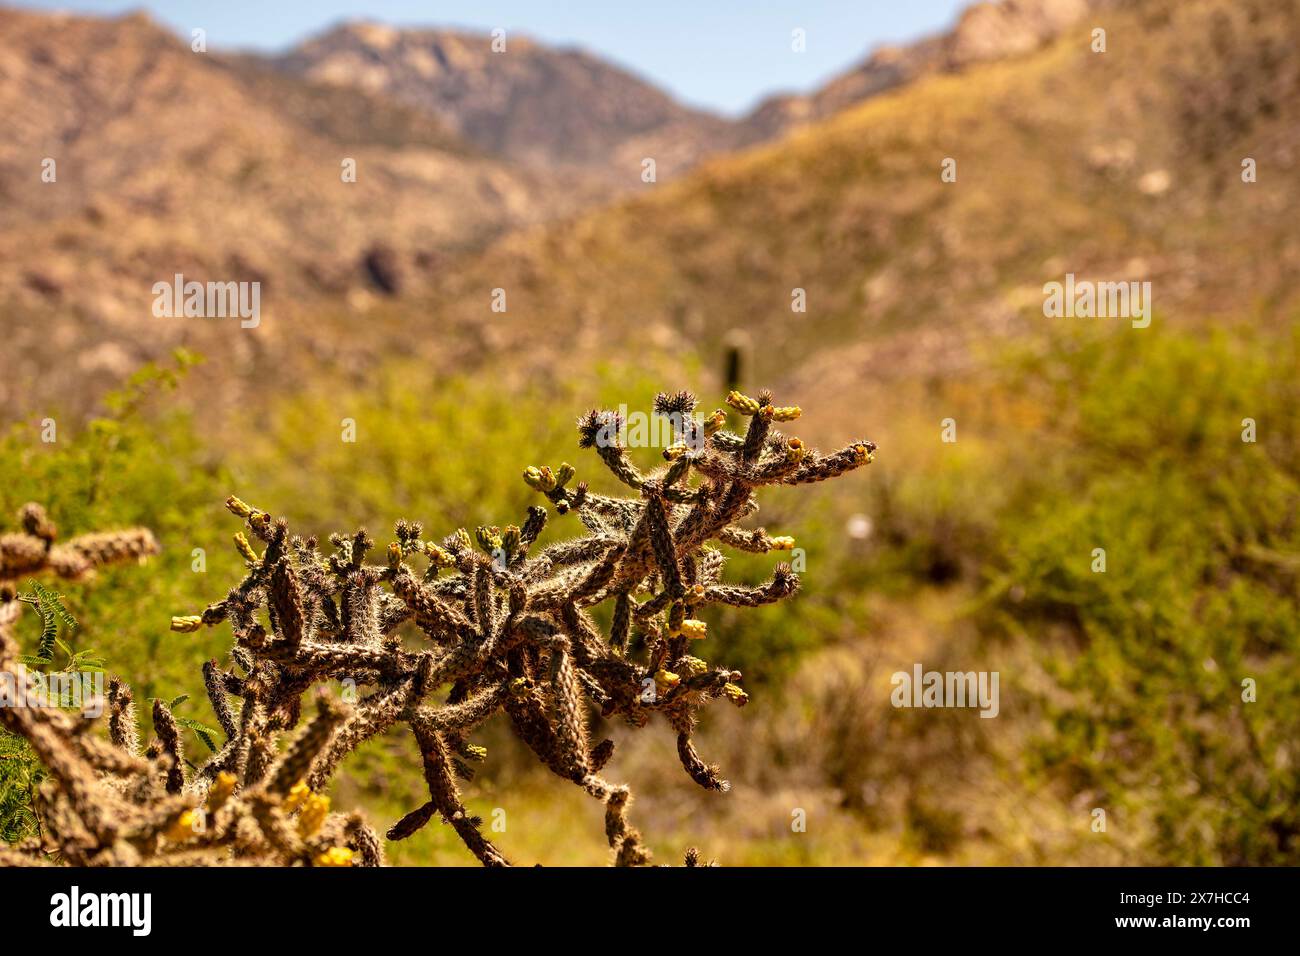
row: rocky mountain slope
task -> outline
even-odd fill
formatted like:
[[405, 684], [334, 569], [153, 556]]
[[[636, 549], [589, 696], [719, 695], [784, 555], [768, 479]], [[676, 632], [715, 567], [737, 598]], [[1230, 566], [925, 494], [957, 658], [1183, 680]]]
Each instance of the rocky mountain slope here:
[[[450, 251], [474, 247], [501, 231], [571, 211], [591, 199], [580, 183], [561, 190], [538, 174], [484, 156], [424, 113], [357, 90], [315, 84], [192, 49], [144, 16], [98, 19], [0, 10], [0, 114], [6, 118], [0, 149], [0, 324], [8, 352], [0, 399], [6, 404], [40, 377], [70, 375], [86, 386], [116, 378], [168, 344], [225, 342], [236, 357], [252, 347], [247, 334], [230, 334], [229, 323], [157, 319], [151, 312], [153, 284], [179, 273], [198, 281], [260, 281], [264, 317], [283, 316], [313, 297], [393, 290], [432, 271]], [[355, 161], [356, 181], [345, 181], [346, 162]]]
[[798, 126], [826, 118], [863, 101], [932, 74], [958, 72], [974, 65], [1031, 53], [1073, 26], [1088, 27], [1082, 21], [1088, 13], [1121, 6], [1124, 0], [1002, 0], [998, 2], [976, 2], [963, 11], [952, 28], [909, 44], [877, 48], [863, 61], [809, 95], [775, 96], [764, 101], [745, 120], [743, 138], [748, 142], [764, 141]]
[[[1184, 325], [1217, 315], [1276, 317], [1297, 305], [1300, 242], [1287, 224], [1300, 217], [1294, 179], [1300, 155], [1300, 75], [1288, 39], [1300, 35], [1300, 3], [1151, 0], [1106, 15], [1110, 49], [1095, 54], [1087, 31], [1072, 31], [1032, 54], [931, 76], [880, 96], [765, 148], [711, 162], [681, 182], [652, 189], [570, 225], [509, 236], [443, 274], [430, 301], [429, 320], [446, 339], [457, 326], [509, 368], [497, 350], [551, 366], [581, 364], [581, 352], [716, 356], [735, 335], [749, 340], [754, 380], [775, 386], [800, 378], [810, 390], [864, 390], [900, 377], [919, 381], [972, 362], [999, 338], [1021, 339], [1047, 329], [1043, 308], [1043, 285], [1071, 273], [1096, 281], [1151, 282], [1155, 328]], [[509, 290], [510, 311], [485, 325], [477, 299], [487, 284]], [[1242, 180], [1247, 158], [1260, 170], [1256, 182]], [[955, 182], [941, 175], [948, 159], [955, 160]], [[807, 311], [791, 309], [800, 289]]]
[[583, 51], [547, 47], [524, 36], [506, 35], [504, 52], [494, 51], [492, 37], [445, 30], [401, 29], [374, 23], [354, 22], [338, 26], [269, 61], [276, 69], [324, 83], [363, 89], [424, 110], [453, 132], [489, 153], [540, 168], [579, 168], [615, 185], [639, 182], [641, 158], [654, 155], [664, 173], [683, 168], [707, 153], [731, 148], [736, 132], [726, 120], [681, 105], [653, 85]]
[[[614, 350], [714, 357], [731, 336], [749, 338], [755, 376], [777, 385], [798, 366], [816, 387], [838, 387], [967, 362], [982, 339], [1033, 329], [1043, 284], [1067, 274], [1153, 282], [1156, 309], [1174, 320], [1228, 310], [1277, 310], [1293, 299], [1300, 249], [1282, 223], [1296, 218], [1296, 64], [1287, 44], [1299, 33], [1297, 3], [1150, 0], [1103, 11], [1110, 49], [1095, 54], [1084, 28], [1041, 39], [1066, 20], [1043, 20], [990, 61], [971, 26], [994, 13], [968, 13], [935, 69], [771, 143], [651, 185], [636, 182], [629, 197], [570, 221], [573, 212], [608, 191], [578, 164], [539, 170], [495, 161], [424, 109], [379, 93], [231, 58], [200, 55], [142, 18], [107, 21], [0, 13], [0, 102], [11, 133], [0, 146], [1, 325], [14, 374], [0, 376], [1, 397], [90, 394], [174, 343], [199, 347], [234, 391], [265, 367], [283, 376], [322, 360], [358, 375], [391, 354], [418, 354], [435, 366], [484, 362], [528, 376]], [[193, 278], [262, 279], [266, 318], [256, 334], [217, 322], [154, 319], [149, 310], [152, 283], [180, 271]], [[58, 184], [40, 182], [41, 157], [58, 156]], [[358, 182], [340, 183], [339, 161], [358, 158]], [[1241, 181], [1243, 159], [1257, 163], [1258, 183]], [[489, 308], [496, 288], [509, 296], [505, 314]], [[956, 182], [940, 177], [944, 160], [956, 160]], [[799, 289], [808, 311], [790, 310]]]
[[653, 85], [582, 51], [550, 47], [523, 36], [507, 36], [505, 52], [494, 52], [490, 36], [445, 30], [405, 29], [363, 21], [341, 24], [267, 61], [273, 68], [324, 83], [378, 92], [424, 111], [484, 151], [542, 168], [578, 168], [619, 190], [635, 187], [643, 157], [655, 157], [660, 173], [671, 177], [710, 156], [779, 137], [797, 126], [825, 118], [872, 97], [928, 75], [959, 71], [976, 64], [1030, 53], [1094, 11], [1118, 5], [1125, 0], [1004, 0], [972, 4], [951, 29], [908, 45], [877, 49], [864, 61], [809, 95], [773, 95], [745, 117], [733, 121], [683, 106]]

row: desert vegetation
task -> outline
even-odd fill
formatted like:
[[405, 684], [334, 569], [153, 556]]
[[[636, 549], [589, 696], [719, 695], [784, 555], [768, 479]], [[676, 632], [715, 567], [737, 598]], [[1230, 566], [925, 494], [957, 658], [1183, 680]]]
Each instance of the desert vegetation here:
[[[0, 834], [17, 855], [51, 848], [37, 794], [58, 791], [57, 765], [119, 780], [93, 792], [129, 819], [129, 852], [61, 812], [82, 859], [158, 861], [187, 853], [234, 862], [384, 861], [397, 865], [564, 864], [715, 859], [726, 864], [1295, 864], [1298, 860], [1300, 370], [1296, 169], [1300, 75], [1292, 46], [1300, 5], [1247, 0], [1039, 3], [976, 7], [948, 34], [876, 56], [810, 96], [779, 98], [726, 123], [660, 99], [645, 129], [595, 114], [564, 91], [646, 100], [647, 85], [543, 48], [496, 61], [459, 33], [339, 28], [278, 58], [199, 57], [144, 17], [47, 30], [41, 13], [0, 14], [1, 103], [54, 103], [0, 149], [1, 226], [0, 326], [8, 335], [0, 392], [0, 520], [11, 614], [6, 659], [62, 674], [110, 670], [140, 703], [141, 750], [119, 758], [107, 725], [49, 717], [40, 754], [22, 732], [0, 732]], [[601, 444], [575, 459], [573, 410], [593, 406], [650, 415], [665, 381], [700, 395], [739, 394], [698, 449], [683, 432], [652, 448]], [[149, 282], [202, 272], [266, 281], [261, 325], [148, 315]], [[1150, 326], [1044, 314], [1044, 285], [1066, 276], [1151, 282]], [[890, 677], [915, 667], [1002, 675], [999, 714], [893, 706]], [[884, 451], [866, 479], [790, 484], [816, 461], [861, 464], [865, 439], [824, 460], [805, 450], [867, 433]], [[759, 388], [806, 403], [794, 440], [746, 436], [776, 411]], [[213, 818], [209, 846], [172, 840], [157, 808]], [[150, 556], [89, 566], [89, 555], [125, 534]], [[465, 49], [456, 75], [434, 90], [420, 64]], [[270, 786], [289, 753], [333, 771]], [[528, 101], [556, 122], [509, 104], [547, 74], [564, 80]], [[60, 183], [28, 185], [46, 152], [60, 155]], [[642, 182], [638, 161], [664, 143], [660, 181]], [[730, 519], [700, 539], [703, 499]], [[297, 821], [329, 799], [320, 827], [303, 834]], [[799, 581], [798, 599], [746, 607]], [[613, 412], [586, 419], [580, 439], [613, 424]], [[341, 157], [359, 161], [357, 182], [339, 180]], [[302, 736], [323, 727], [344, 750]], [[685, 398], [659, 399], [670, 421]]]
[[[225, 503], [264, 548], [261, 554], [241, 531], [234, 540], [249, 573], [228, 596], [197, 615], [173, 617], [170, 628], [182, 634], [229, 621], [235, 640], [228, 668], [211, 659], [203, 668], [204, 685], [224, 743], [202, 724], [193, 727], [214, 754], [187, 779], [180, 729], [167, 703], [153, 701], [154, 741], [141, 761], [132, 693], [116, 678], [110, 686], [112, 751], [92, 745], [57, 708], [1, 710], [8, 731], [22, 738], [51, 774], [37, 802], [39, 838], [24, 848], [79, 864], [218, 863], [227, 859], [264, 863], [380, 861], [379, 842], [357, 817], [330, 816], [322, 791], [344, 759], [362, 743], [400, 723], [408, 726], [419, 748], [429, 799], [388, 828], [388, 840], [405, 840], [438, 814], [485, 866], [507, 862], [460, 800], [456, 775], [469, 779], [487, 751], [467, 740], [472, 731], [499, 711], [542, 764], [604, 803], [606, 836], [620, 866], [649, 863], [650, 854], [625, 816], [630, 791], [599, 776], [614, 750], [613, 740], [589, 741], [587, 707], [640, 728], [660, 714], [675, 732], [678, 758], [689, 777], [706, 790], [727, 791], [730, 785], [696, 751], [692, 739], [698, 707], [715, 698], [746, 704], [741, 672], [712, 665], [692, 653], [709, 629], [694, 613], [712, 604], [751, 609], [792, 596], [800, 581], [788, 564], [777, 564], [769, 581], [757, 588], [723, 583], [724, 555], [712, 542], [756, 554], [791, 549], [794, 539], [734, 524], [757, 510], [754, 491], [761, 486], [811, 484], [838, 477], [870, 461], [876, 446], [865, 438], [825, 457], [773, 426], [798, 419], [802, 409], [732, 391], [727, 403], [749, 422], [742, 434], [729, 431], [721, 407], [704, 420], [690, 392], [657, 395], [653, 408], [673, 429], [661, 469], [643, 474], [620, 443], [625, 424], [616, 412], [592, 410], [577, 421], [580, 439], [637, 498], [616, 498], [593, 493], [571, 465], [528, 467], [523, 478], [563, 515], [577, 516], [587, 534], [530, 554], [550, 513], [533, 505], [522, 525], [457, 530], [439, 544], [424, 539], [422, 525], [399, 521], [383, 567], [366, 563], [375, 542], [365, 530], [331, 536], [334, 555], [322, 559], [315, 538], [290, 537], [287, 523], [232, 497]], [[114, 561], [156, 553], [154, 538], [145, 530], [81, 536], [61, 546], [43, 509], [30, 503], [20, 511], [24, 532], [0, 538], [3, 575], [49, 571], [73, 579]], [[6, 671], [19, 662], [10, 629], [23, 602], [34, 605], [43, 621], [40, 665], [52, 655], [55, 614], [70, 620], [57, 595], [33, 580], [34, 595], [7, 594], [2, 619]], [[277, 742], [301, 721], [303, 698], [332, 680], [371, 691], [351, 709], [321, 698], [318, 715], [281, 754]], [[400, 629], [410, 622], [436, 650], [404, 651]], [[608, 634], [597, 629], [590, 609], [612, 603]], [[123, 793], [135, 813], [114, 812]], [[296, 812], [297, 838], [285, 816]], [[445, 689], [441, 707], [427, 700]], [[419, 576], [408, 560], [427, 564]]]

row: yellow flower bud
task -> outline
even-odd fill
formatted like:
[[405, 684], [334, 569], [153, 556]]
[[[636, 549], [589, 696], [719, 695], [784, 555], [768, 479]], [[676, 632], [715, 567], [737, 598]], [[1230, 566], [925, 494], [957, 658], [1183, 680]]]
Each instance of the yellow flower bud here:
[[680, 678], [678, 674], [663, 669], [659, 669], [654, 676], [654, 680], [659, 693], [665, 693], [680, 683]]
[[704, 423], [704, 430], [706, 437], [714, 434], [722, 429], [726, 423], [726, 414], [724, 410], [720, 408], [714, 411]]
[[325, 867], [351, 867], [354, 855], [353, 851], [347, 848], [335, 846], [317, 855], [313, 860], [314, 866]]
[[800, 417], [802, 411], [799, 406], [776, 407], [773, 412], [773, 417], [776, 421], [785, 422], [792, 421]]
[[571, 464], [564, 462], [559, 467], [555, 476], [556, 486], [562, 488], [576, 475], [576, 469]]
[[724, 685], [723, 690], [724, 695], [738, 707], [743, 707], [749, 700], [748, 694], [738, 685], [729, 682]]
[[225, 505], [232, 513], [241, 518], [247, 518], [254, 511], [248, 505], [237, 497], [231, 495], [226, 500]]
[[237, 550], [246, 561], [251, 562], [257, 562], [259, 557], [242, 531], [237, 533], [232, 537]]
[[304, 781], [301, 781], [292, 786], [284, 801], [284, 810], [291, 812], [304, 805], [306, 801], [312, 794], [312, 792]]
[[312, 794], [306, 800], [299, 815], [298, 824], [299, 835], [307, 839], [319, 831], [329, 813], [330, 805], [330, 800], [327, 796]]
[[174, 842], [183, 842], [192, 838], [195, 834], [194, 826], [195, 816], [194, 811], [186, 810], [179, 815], [164, 831], [164, 836]]
[[740, 412], [745, 415], [753, 415], [759, 412], [760, 406], [756, 400], [747, 396], [736, 390], [732, 390], [728, 395], [726, 399], [727, 403]]
[[172, 616], [170, 629], [177, 632], [186, 633], [197, 631], [203, 626], [202, 616], [198, 615], [190, 615], [186, 616]]
[[682, 622], [680, 632], [690, 640], [697, 640], [704, 639], [707, 635], [707, 626], [706, 622], [695, 619], [687, 619]]
[[387, 555], [389, 568], [395, 570], [400, 567], [402, 560], [402, 553], [400, 544], [396, 542], [389, 543]]
[[790, 536], [778, 536], [770, 538], [770, 546], [772, 550], [792, 550], [795, 544], [795, 539]]

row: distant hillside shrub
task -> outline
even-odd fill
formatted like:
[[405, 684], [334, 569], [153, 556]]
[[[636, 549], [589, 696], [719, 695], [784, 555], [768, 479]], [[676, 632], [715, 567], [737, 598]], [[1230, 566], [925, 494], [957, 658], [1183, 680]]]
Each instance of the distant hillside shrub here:
[[[1120, 808], [1111, 826], [1138, 824], [1151, 828], [1150, 847], [1163, 861], [1192, 864], [1295, 863], [1300, 860], [1300, 780], [1295, 773], [1300, 735], [1300, 599], [1300, 335], [1277, 341], [1261, 335], [1241, 341], [1222, 333], [1207, 339], [1162, 336], [1089, 343], [1075, 351], [1058, 351], [1029, 368], [1031, 379], [1053, 383], [1047, 420], [1063, 448], [1062, 481], [1007, 509], [994, 565], [999, 571], [988, 619], [1013, 624], [1033, 641], [1058, 689], [1039, 701], [1051, 727], [1034, 749], [1039, 767], [1100, 807]], [[1096, 548], [1105, 549], [1105, 573], [1094, 571]], [[1252, 419], [1258, 441], [1242, 440]]]

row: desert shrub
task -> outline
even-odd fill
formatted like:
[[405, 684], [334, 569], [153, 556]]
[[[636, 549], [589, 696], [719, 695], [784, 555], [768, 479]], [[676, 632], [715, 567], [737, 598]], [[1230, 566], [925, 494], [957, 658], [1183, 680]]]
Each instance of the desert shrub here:
[[[1000, 547], [988, 564], [993, 596], [980, 615], [990, 632], [1012, 633], [1031, 643], [1054, 686], [1035, 695], [1049, 724], [1030, 753], [1033, 766], [1094, 806], [1111, 809], [1111, 825], [1139, 831], [1152, 858], [1175, 863], [1294, 863], [1300, 856], [1300, 817], [1294, 747], [1300, 728], [1300, 601], [1300, 476], [1295, 411], [1300, 379], [1299, 336], [1288, 338], [1212, 336], [1120, 336], [1070, 343], [1026, 364], [1020, 385], [1040, 395], [1047, 411], [1040, 450], [1049, 449], [1061, 481], [1019, 498], [1000, 518]], [[1243, 442], [1244, 418], [1257, 422], [1258, 442]], [[1094, 572], [1094, 548], [1105, 548], [1105, 573]], [[1242, 685], [1249, 678], [1259, 697], [1249, 703]]]
[[[953, 627], [974, 623], [979, 633], [964, 651], [1002, 662], [1004, 713], [987, 731], [1007, 772], [1024, 791], [1060, 805], [1088, 839], [1091, 807], [1107, 808], [1110, 838], [1150, 863], [1281, 863], [1299, 859], [1294, 743], [1300, 726], [1300, 604], [1297, 600], [1300, 546], [1300, 336], [1236, 326], [1214, 333], [1059, 334], [1007, 352], [975, 382], [946, 382], [938, 406], [962, 420], [961, 441], [936, 451], [931, 415], [902, 430], [909, 447], [891, 447], [890, 466], [871, 483], [874, 533], [869, 546], [838, 578], [841, 589], [885, 589], [916, 612], [931, 600], [935, 587], [951, 589], [968, 608], [930, 644], [951, 647]], [[849, 778], [889, 791], [893, 773], [865, 765]], [[918, 735], [901, 734], [882, 744], [883, 760], [923, 743]], [[955, 747], [930, 759], [959, 766], [964, 759]], [[1094, 548], [1105, 548], [1106, 572], [1093, 572]], [[1066, 845], [1073, 836], [1038, 833], [1032, 839]], [[1255, 420], [1258, 441], [1242, 441], [1246, 418]], [[1241, 699], [1247, 677], [1257, 686], [1256, 702]], [[827, 764], [827, 780], [843, 770]]]

